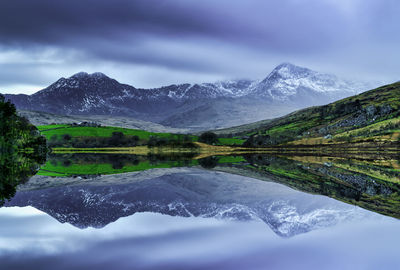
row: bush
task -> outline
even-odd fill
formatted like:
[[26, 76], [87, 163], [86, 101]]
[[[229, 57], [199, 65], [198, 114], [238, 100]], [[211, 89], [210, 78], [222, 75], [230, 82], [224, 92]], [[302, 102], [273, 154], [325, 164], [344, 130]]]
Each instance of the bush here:
[[124, 138], [124, 134], [121, 132], [113, 132], [111, 138], [109, 140], [109, 146], [121, 146], [123, 143]]
[[56, 142], [58, 138], [58, 136], [56, 135], [52, 135], [50, 139], [51, 142]]
[[72, 139], [71, 135], [67, 134], [64, 134], [62, 137], [64, 141], [70, 141]]

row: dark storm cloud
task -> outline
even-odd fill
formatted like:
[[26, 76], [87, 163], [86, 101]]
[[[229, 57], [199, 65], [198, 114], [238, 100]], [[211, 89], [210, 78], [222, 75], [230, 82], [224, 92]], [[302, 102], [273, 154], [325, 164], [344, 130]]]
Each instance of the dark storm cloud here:
[[[400, 67], [400, 56], [397, 49], [400, 39], [398, 32], [400, 5], [396, 0], [278, 0], [274, 1], [256, 0], [235, 1], [231, 0], [146, 0], [140, 1], [118, 0], [75, 0], [65, 1], [43, 0], [0, 1], [0, 64], [7, 64], [14, 59], [1, 56], [2, 51], [17, 51], [29, 58], [39, 51], [56, 50], [59, 54], [51, 59], [60, 60], [58, 67], [49, 64], [48, 70], [39, 63], [38, 69], [18, 62], [21, 67], [18, 83], [47, 85], [55, 78], [88, 68], [88, 63], [104, 72], [119, 74], [118, 65], [131, 70], [134, 75], [142, 72], [141, 76], [128, 75], [119, 77], [125, 82], [144, 87], [183, 82], [186, 75], [201, 80], [241, 77], [262, 78], [279, 62], [289, 61], [323, 71], [359, 74], [394, 74], [393, 70]], [[2, 83], [15, 83], [14, 76], [8, 77], [12, 69], [7, 72], [0, 70]], [[41, 69], [40, 80], [28, 75]], [[383, 65], [387, 66], [389, 71], [378, 71]], [[64, 55], [73, 56], [66, 60]], [[158, 82], [155, 77], [164, 78]], [[146, 71], [136, 70], [145, 67]]]
[[[82, 1], [18, 0], [16, 1], [3, 1], [0, 5], [0, 42], [6, 45], [25, 48], [31, 46], [57, 46], [82, 50], [95, 57], [121, 61], [129, 61], [170, 66], [180, 66], [184, 69], [193, 68], [206, 68], [200, 63], [188, 62], [184, 59], [173, 59], [160, 55], [153, 55], [151, 51], [142, 48], [141, 44], [154, 38], [180, 41], [195, 38], [201, 38], [200, 44], [206, 39], [213, 39], [244, 46], [283, 51], [317, 50], [323, 45], [329, 46], [337, 40], [335, 37], [344, 25], [342, 18], [335, 10], [323, 13], [315, 11], [327, 9], [327, 5], [313, 2], [309, 5], [293, 1], [272, 1], [264, 3], [263, 1], [221, 1], [217, 2], [205, 1], [134, 1], [118, 0], [110, 1], [88, 0]], [[153, 52], [162, 51], [162, 45], [158, 48], [153, 48]], [[328, 24], [317, 23], [328, 20]]]
[[[334, 11], [327, 13], [314, 12], [328, 7], [315, 1], [312, 5], [295, 4], [291, 1], [272, 1], [265, 3], [261, 1], [248, 1], [244, 2], [224, 1], [215, 2], [205, 1], [160, 1], [156, 0], [138, 1], [115, 0], [111, 1], [87, 0], [82, 1], [22, 0], [15, 1], [3, 1], [0, 6], [0, 41], [7, 43], [15, 44], [32, 43], [47, 44], [61, 43], [73, 44], [80, 39], [97, 37], [108, 40], [114, 38], [129, 41], [133, 38], [141, 39], [141, 34], [159, 34], [171, 37], [180, 38], [192, 35], [199, 35], [213, 37], [220, 39], [242, 40], [259, 44], [284, 45], [282, 41], [295, 40], [317, 34], [321, 37], [329, 35], [323, 33], [327, 30], [333, 30], [329, 24], [323, 25], [314, 23], [318, 21], [334, 19], [336, 24], [340, 23], [340, 19]], [[291, 35], [285, 36], [289, 30]]]
[[147, 1], [127, 1], [123, 0], [103, 1], [94, 0], [74, 1], [62, 1], [42, 0], [36, 1], [20, 0], [18, 1], [3, 1], [0, 6], [0, 39], [3, 43], [23, 46], [29, 44], [63, 44], [79, 46], [82, 40], [88, 39], [111, 40], [116, 39], [120, 42], [129, 42], [133, 39], [140, 40], [145, 35], [158, 33], [165, 36], [176, 37], [196, 33], [219, 31], [214, 26], [204, 23], [205, 18], [185, 10], [185, 6], [178, 3], [173, 4], [165, 2], [151, 0]]

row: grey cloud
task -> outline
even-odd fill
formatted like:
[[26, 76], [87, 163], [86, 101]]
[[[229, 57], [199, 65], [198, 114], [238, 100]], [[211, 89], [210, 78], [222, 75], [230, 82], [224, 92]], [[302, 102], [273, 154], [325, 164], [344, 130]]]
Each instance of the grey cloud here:
[[51, 69], [53, 65], [45, 64], [32, 64], [34, 63], [26, 64], [0, 64], [0, 81], [4, 83], [16, 82], [20, 81], [24, 83], [35, 84], [42, 84], [48, 82], [49, 77], [39, 71], [38, 69], [43, 68], [41, 69], [47, 68]]
[[342, 15], [323, 1], [312, 1], [302, 2], [289, 0], [281, 1], [209, 1], [126, 1], [122, 0], [110, 1], [88, 0], [82, 1], [20, 0], [18, 1], [3, 1], [0, 5], [0, 42], [10, 45], [27, 46], [34, 44], [52, 45], [80, 49], [90, 52], [94, 50], [106, 57], [113, 56], [107, 54], [113, 49], [102, 50], [101, 41], [116, 44], [115, 50], [123, 44], [129, 47], [151, 37], [170, 39], [171, 38], [184, 40], [199, 37], [220, 40], [233, 44], [252, 47], [262, 50], [269, 49], [286, 52], [317, 50], [331, 46], [339, 40], [338, 36], [349, 35], [345, 33], [346, 20]]
[[[311, 64], [310, 68], [325, 69], [329, 66], [332, 72], [358, 73], [376, 73], [376, 67], [372, 63], [378, 54], [390, 66], [399, 67], [400, 57], [397, 49], [400, 38], [397, 34], [400, 21], [398, 14], [400, 6], [396, 0], [300, 0], [263, 1], [259, 0], [233, 1], [229, 0], [213, 1], [177, 0], [173, 1], [81, 0], [62, 1], [46, 0], [0, 1], [0, 55], [3, 48], [21, 51], [28, 56], [35, 50], [55, 49], [61, 52], [59, 58], [64, 58], [62, 52], [75, 51], [77, 56], [66, 64], [70, 71], [74, 66], [78, 72], [89, 62], [102, 62], [114, 65], [151, 66], [165, 69], [165, 78], [172, 72], [185, 72], [198, 73], [200, 79], [206, 74], [217, 74], [216, 77], [234, 78], [240, 74], [253, 74], [253, 78], [264, 76], [279, 62], [289, 61], [301, 65]], [[127, 82], [136, 85], [149, 85], [149, 82]], [[10, 73], [2, 70], [0, 76], [4, 78]], [[389, 73], [381, 70], [381, 76]]]

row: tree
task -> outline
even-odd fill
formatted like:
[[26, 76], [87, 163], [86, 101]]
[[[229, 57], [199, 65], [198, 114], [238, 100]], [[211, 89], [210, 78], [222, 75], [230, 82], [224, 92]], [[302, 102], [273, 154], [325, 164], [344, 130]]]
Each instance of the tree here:
[[205, 143], [208, 144], [214, 144], [218, 143], [218, 137], [215, 133], [211, 132], [205, 132], [201, 134], [199, 138], [199, 142]]

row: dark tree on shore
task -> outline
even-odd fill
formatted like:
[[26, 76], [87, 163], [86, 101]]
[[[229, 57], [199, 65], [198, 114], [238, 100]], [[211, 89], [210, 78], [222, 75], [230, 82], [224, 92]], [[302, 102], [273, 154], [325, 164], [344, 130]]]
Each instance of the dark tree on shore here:
[[205, 132], [201, 134], [198, 141], [203, 143], [210, 144], [214, 144], [218, 143], [218, 137], [215, 133], [211, 132]]

